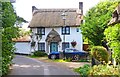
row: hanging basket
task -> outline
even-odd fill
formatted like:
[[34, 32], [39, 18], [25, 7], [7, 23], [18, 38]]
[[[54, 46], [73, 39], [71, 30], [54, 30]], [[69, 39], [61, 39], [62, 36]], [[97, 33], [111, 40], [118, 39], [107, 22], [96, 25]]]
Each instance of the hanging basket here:
[[71, 44], [74, 48], [75, 47], [77, 43], [76, 41], [72, 41]]

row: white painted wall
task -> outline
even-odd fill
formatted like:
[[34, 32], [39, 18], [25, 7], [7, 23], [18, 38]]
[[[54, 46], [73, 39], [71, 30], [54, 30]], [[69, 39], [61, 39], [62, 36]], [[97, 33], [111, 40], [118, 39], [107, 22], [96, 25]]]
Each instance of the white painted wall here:
[[28, 54], [30, 54], [30, 42], [16, 42], [15, 45], [16, 50], [15, 53]]
[[[65, 35], [65, 41], [65, 42], [69, 42], [70, 44], [70, 48], [72, 48], [71, 43], [73, 40], [77, 42], [77, 44], [75, 48], [81, 51], [82, 51], [83, 45], [83, 43], [81, 31], [80, 29], [78, 33], [77, 31], [77, 27], [70, 27], [70, 35]], [[49, 49], [46, 49], [47, 47], [46, 46], [46, 42], [45, 41], [47, 37], [47, 36], [49, 33], [53, 28], [45, 28], [45, 35], [43, 35], [41, 41], [39, 42], [45, 42], [45, 51], [46, 50], [50, 50], [50, 46]], [[64, 35], [62, 35], [62, 30], [61, 29], [63, 28], [59, 27], [57, 27], [53, 29], [58, 32], [63, 42], [63, 37]], [[60, 42], [58, 47], [58, 51], [62, 51], [62, 42]], [[32, 32], [35, 33], [37, 33], [37, 28], [32, 28]], [[36, 50], [38, 50], [38, 46], [36, 46]], [[48, 52], [49, 51], [47, 51], [47, 52]]]

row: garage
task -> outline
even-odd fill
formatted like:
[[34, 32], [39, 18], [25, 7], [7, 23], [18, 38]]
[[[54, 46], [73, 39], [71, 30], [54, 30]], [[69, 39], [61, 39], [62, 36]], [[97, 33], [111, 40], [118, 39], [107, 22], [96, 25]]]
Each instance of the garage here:
[[15, 53], [20, 54], [30, 54], [30, 37], [28, 36], [24, 36], [17, 39], [14, 39], [15, 45], [15, 49], [16, 47]]

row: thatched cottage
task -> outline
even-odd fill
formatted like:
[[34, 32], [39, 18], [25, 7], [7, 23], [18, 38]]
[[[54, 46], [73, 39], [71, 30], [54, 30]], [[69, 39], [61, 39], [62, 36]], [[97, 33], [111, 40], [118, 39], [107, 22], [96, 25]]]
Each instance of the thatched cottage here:
[[79, 50], [82, 50], [83, 46], [82, 48], [83, 43], [82, 36], [80, 28], [80, 25], [83, 20], [82, 21], [83, 12], [82, 14], [83, 10], [83, 4], [81, 1], [79, 4], [79, 8], [74, 8], [58, 9], [37, 9], [34, 5], [32, 8], [32, 15], [33, 13], [32, 19], [29, 25], [30, 28], [32, 32], [31, 39], [33, 41], [35, 41], [35, 50], [44, 51], [47, 53], [51, 53], [49, 52], [54, 51], [58, 52], [64, 50], [66, 48], [72, 48], [71, 42], [75, 42], [76, 44], [77, 45], [73, 47]]

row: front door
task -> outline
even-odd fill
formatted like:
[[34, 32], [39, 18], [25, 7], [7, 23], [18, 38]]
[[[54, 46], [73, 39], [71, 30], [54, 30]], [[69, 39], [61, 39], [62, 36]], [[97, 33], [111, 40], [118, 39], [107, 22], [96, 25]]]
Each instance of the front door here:
[[53, 51], [58, 52], [58, 43], [56, 42], [51, 42], [50, 45], [50, 52], [52, 52]]

